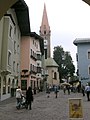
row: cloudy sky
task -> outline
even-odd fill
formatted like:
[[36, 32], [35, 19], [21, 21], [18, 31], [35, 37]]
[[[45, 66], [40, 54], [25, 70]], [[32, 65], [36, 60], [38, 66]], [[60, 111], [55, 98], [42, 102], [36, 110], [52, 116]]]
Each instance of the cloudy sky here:
[[[77, 48], [73, 43], [73, 41], [77, 38], [90, 38], [90, 6], [85, 3], [81, 0], [25, 0], [29, 8], [30, 19], [31, 31], [36, 33], [39, 34], [40, 27], [42, 19], [44, 4], [45, 2], [46, 6], [46, 7], [48, 18], [49, 23], [51, 31], [51, 52], [55, 46], [61, 45], [63, 47], [64, 51], [69, 51], [71, 55], [74, 62], [75, 67], [76, 65], [76, 56]], [[53, 52], [52, 52], [52, 56], [53, 54]]]

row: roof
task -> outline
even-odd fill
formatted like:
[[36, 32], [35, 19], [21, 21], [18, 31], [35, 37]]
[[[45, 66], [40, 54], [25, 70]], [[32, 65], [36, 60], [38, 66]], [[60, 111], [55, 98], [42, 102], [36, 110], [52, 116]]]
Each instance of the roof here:
[[42, 22], [40, 28], [42, 34], [43, 32], [43, 30], [47, 30], [50, 31], [50, 26], [49, 25], [47, 13], [46, 8], [45, 2], [44, 4], [44, 8], [43, 13]]
[[0, 21], [1, 19], [9, 8], [14, 4], [15, 4], [15, 2], [19, 1], [17, 0], [8, 0], [8, 3], [7, 0], [0, 0]]
[[78, 38], [74, 40], [73, 44], [77, 45], [78, 44], [86, 44], [90, 43], [90, 38]]
[[30, 36], [36, 38], [34, 39], [38, 39], [40, 43], [40, 48], [43, 56], [44, 54], [44, 39], [39, 35], [34, 32], [32, 32], [31, 31]]
[[53, 58], [49, 58], [45, 59], [45, 66], [48, 67], [59, 67], [59, 66], [55, 61]]
[[81, 0], [83, 1], [89, 5], [90, 5], [90, 0]]
[[29, 14], [29, 10], [27, 5], [24, 0], [18, 0], [18, 2], [17, 2], [10, 8], [14, 8], [16, 13], [17, 18], [19, 27], [21, 32], [21, 36], [30, 36], [30, 31], [31, 33], [30, 26]]

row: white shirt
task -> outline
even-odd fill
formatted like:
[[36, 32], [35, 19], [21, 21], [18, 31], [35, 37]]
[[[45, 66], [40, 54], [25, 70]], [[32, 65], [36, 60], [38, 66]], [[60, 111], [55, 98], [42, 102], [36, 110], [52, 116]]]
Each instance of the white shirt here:
[[22, 92], [20, 88], [18, 89], [16, 89], [16, 98], [21, 98]]
[[85, 91], [90, 91], [90, 86], [86, 86], [85, 89]]

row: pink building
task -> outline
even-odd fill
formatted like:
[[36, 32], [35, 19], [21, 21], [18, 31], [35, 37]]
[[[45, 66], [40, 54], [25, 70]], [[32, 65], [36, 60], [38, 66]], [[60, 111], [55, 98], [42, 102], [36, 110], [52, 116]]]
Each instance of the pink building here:
[[[41, 73], [42, 63], [42, 59], [41, 61], [42, 56], [44, 53], [44, 43], [43, 38], [38, 35], [34, 32], [31, 32], [30, 36], [26, 36], [22, 37], [21, 44], [21, 86], [22, 90], [26, 90], [30, 85], [33, 89], [39, 87], [40, 87], [40, 83], [42, 79]], [[37, 56], [39, 56], [40, 59], [39, 60]]]

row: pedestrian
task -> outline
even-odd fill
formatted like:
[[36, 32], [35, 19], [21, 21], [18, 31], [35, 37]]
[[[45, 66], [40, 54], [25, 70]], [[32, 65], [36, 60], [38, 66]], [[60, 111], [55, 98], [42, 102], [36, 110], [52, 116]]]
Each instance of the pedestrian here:
[[32, 108], [31, 107], [33, 100], [33, 95], [32, 88], [30, 87], [28, 87], [28, 90], [26, 92], [26, 105], [27, 103], [26, 109], [27, 109], [31, 110]]
[[63, 91], [65, 95], [66, 93], [66, 86], [63, 86]]
[[70, 94], [70, 86], [65, 87], [67, 88], [68, 94], [69, 96]]
[[85, 95], [85, 87], [82, 83], [81, 88], [81, 90], [84, 97]]
[[22, 95], [22, 91], [19, 85], [17, 89], [16, 90], [16, 94], [17, 104], [16, 108], [17, 106], [17, 109], [19, 109], [21, 105], [21, 101]]
[[57, 98], [58, 93], [58, 89], [56, 85], [54, 89], [55, 93], [55, 98]]
[[48, 85], [46, 90], [47, 96], [48, 99], [50, 96], [50, 89]]
[[87, 100], [90, 101], [90, 85], [87, 83], [85, 87], [85, 91], [87, 95]]

